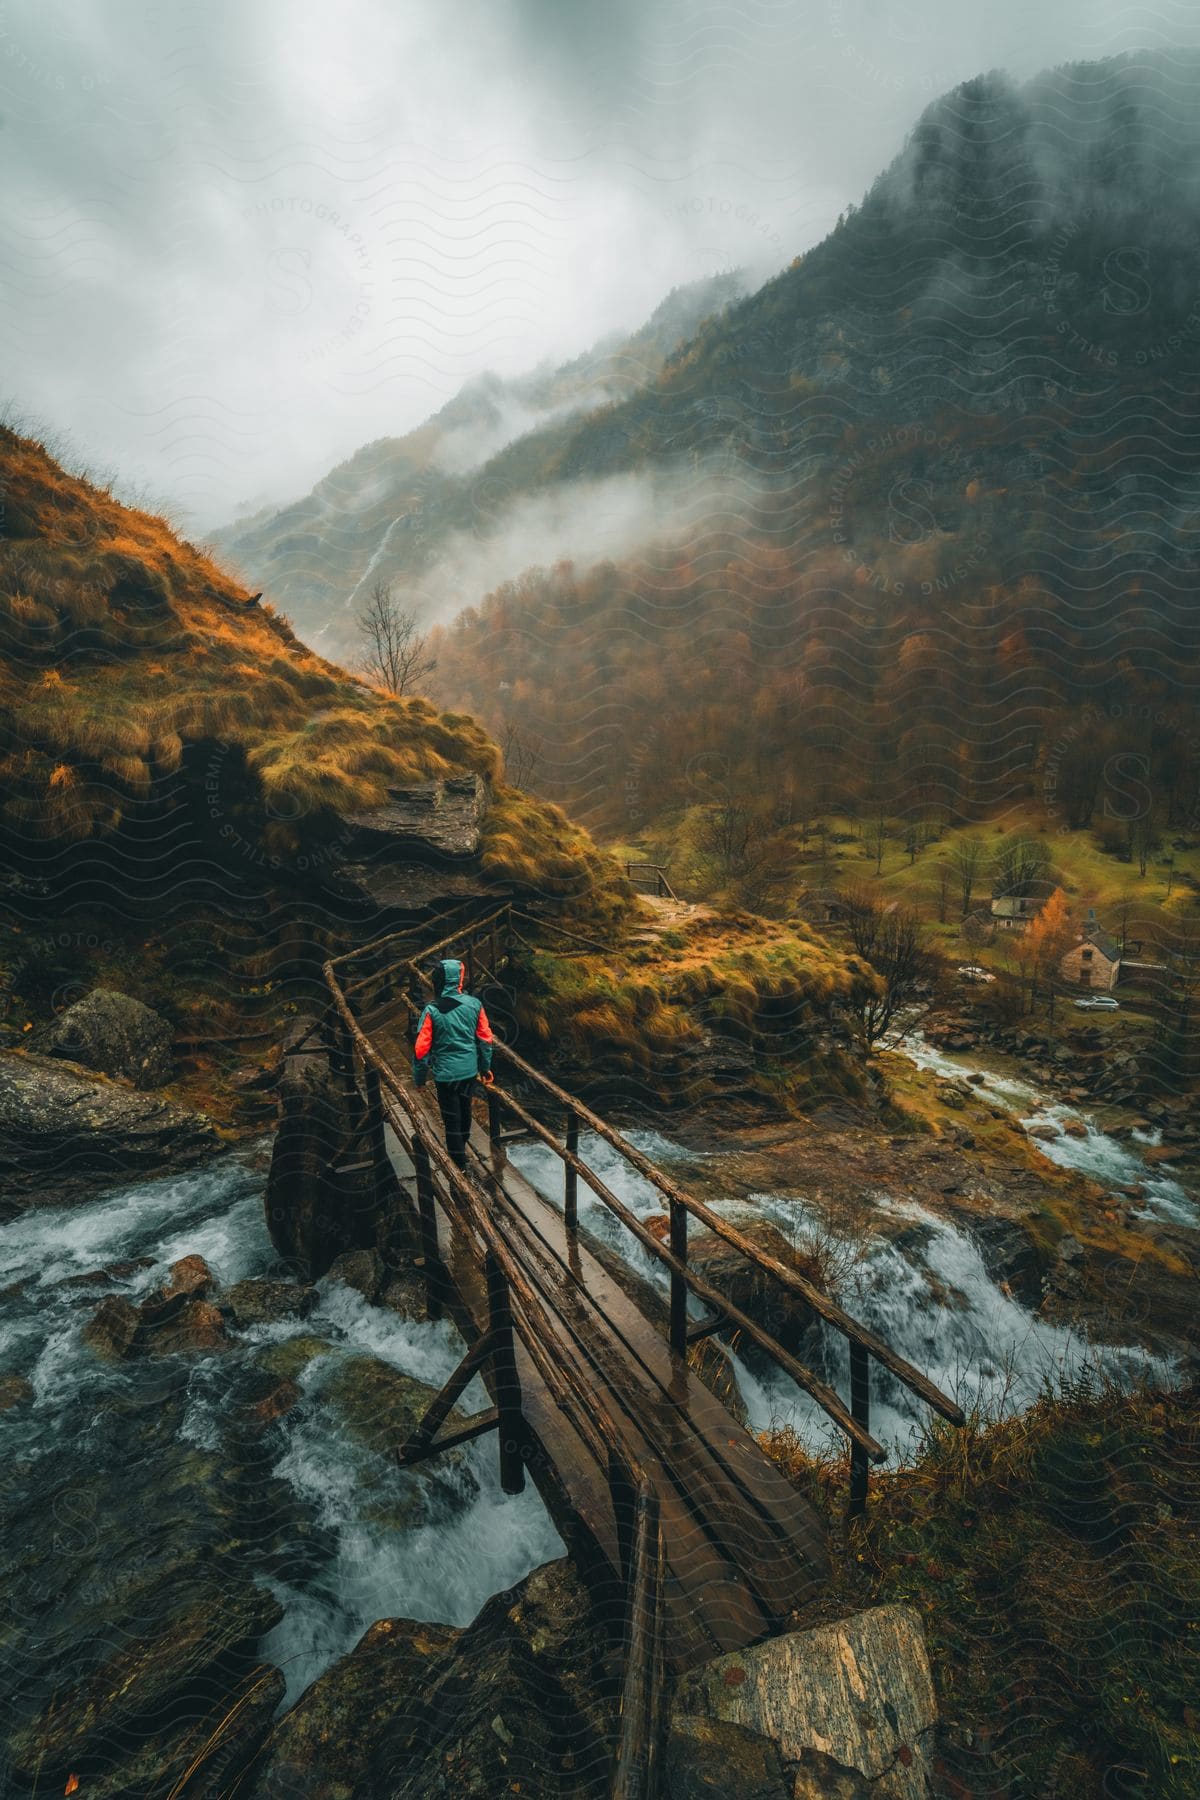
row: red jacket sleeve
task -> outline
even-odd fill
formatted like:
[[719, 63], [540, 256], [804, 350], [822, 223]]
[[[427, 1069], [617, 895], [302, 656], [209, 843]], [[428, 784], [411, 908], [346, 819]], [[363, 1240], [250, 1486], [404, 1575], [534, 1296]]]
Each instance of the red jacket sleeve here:
[[414, 1056], [418, 1059], [422, 1059], [428, 1055], [433, 1042], [433, 1031], [431, 1015], [426, 1011], [414, 1044]]
[[479, 1010], [475, 1033], [479, 1073], [484, 1074], [491, 1070], [493, 1034], [484, 1009], [481, 1003]]

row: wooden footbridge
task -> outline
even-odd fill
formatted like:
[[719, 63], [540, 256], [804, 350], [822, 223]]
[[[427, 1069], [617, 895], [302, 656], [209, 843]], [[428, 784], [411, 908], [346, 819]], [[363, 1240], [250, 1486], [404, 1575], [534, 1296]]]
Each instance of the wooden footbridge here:
[[[527, 1468], [590, 1547], [593, 1584], [620, 1622], [623, 1646], [619, 1735], [610, 1788], [615, 1800], [646, 1800], [654, 1793], [665, 1674], [748, 1645], [784, 1627], [825, 1582], [829, 1567], [825, 1523], [699, 1377], [687, 1358], [691, 1347], [708, 1335], [731, 1330], [756, 1345], [814, 1399], [850, 1442], [850, 1513], [864, 1510], [869, 1464], [885, 1454], [870, 1432], [868, 1368], [872, 1357], [944, 1417], [962, 1423], [956, 1403], [824, 1294], [675, 1182], [611, 1125], [497, 1041], [495, 1085], [485, 1090], [487, 1122], [473, 1127], [466, 1172], [449, 1161], [433, 1096], [408, 1080], [408, 1046], [434, 958], [450, 954], [466, 961], [475, 992], [502, 989], [514, 932], [560, 930], [505, 906], [421, 947], [409, 932], [384, 938], [325, 964], [331, 1004], [322, 1026], [359, 1117], [347, 1169], [381, 1213], [398, 1180], [409, 1193], [431, 1312], [450, 1311], [469, 1346], [458, 1369], [397, 1456], [407, 1466], [486, 1432], [497, 1431], [502, 1486], [520, 1492]], [[851, 1350], [848, 1403], [688, 1264], [688, 1234], [693, 1223], [724, 1240], [792, 1301], [846, 1336]], [[581, 1183], [670, 1276], [666, 1332], [644, 1316], [578, 1224]], [[649, 1229], [580, 1153], [580, 1130], [595, 1134], [661, 1194], [670, 1226], [665, 1243]], [[517, 1138], [545, 1146], [562, 1165], [561, 1191], [550, 1197], [536, 1190], [510, 1162], [506, 1147]], [[487, 1412], [446, 1430], [456, 1402], [478, 1371], [495, 1403]]]

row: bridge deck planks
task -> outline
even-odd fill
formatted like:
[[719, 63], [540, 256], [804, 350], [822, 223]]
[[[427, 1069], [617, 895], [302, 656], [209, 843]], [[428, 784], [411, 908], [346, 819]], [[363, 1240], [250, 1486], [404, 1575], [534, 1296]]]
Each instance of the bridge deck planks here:
[[666, 1466], [688, 1504], [701, 1514], [711, 1535], [735, 1563], [773, 1621], [784, 1618], [828, 1576], [828, 1559], [824, 1526], [815, 1513], [688, 1365], [673, 1354], [666, 1340], [583, 1243], [570, 1241], [561, 1213], [508, 1164], [504, 1189], [524, 1228], [531, 1253], [522, 1259], [530, 1273], [535, 1258], [547, 1264], [546, 1285], [557, 1283], [558, 1311], [570, 1315], [598, 1374], [602, 1371], [625, 1412], [638, 1422], [654, 1456]]
[[[567, 1233], [562, 1213], [507, 1162], [503, 1172], [504, 1199], [493, 1198], [493, 1215], [567, 1341], [572, 1361], [623, 1429], [659, 1492], [668, 1565], [665, 1587], [668, 1661], [678, 1670], [758, 1640], [810, 1598], [828, 1576], [828, 1555], [823, 1522], [642, 1313], [585, 1244]], [[565, 1497], [614, 1569], [619, 1565], [607, 1478], [548, 1392], [518, 1340], [517, 1355], [525, 1415]], [[484, 1300], [478, 1268], [460, 1242], [452, 1246], [446, 1231], [447, 1257], [461, 1296], [478, 1329], [482, 1325]], [[492, 1170], [488, 1136], [475, 1126], [471, 1144], [485, 1171]]]

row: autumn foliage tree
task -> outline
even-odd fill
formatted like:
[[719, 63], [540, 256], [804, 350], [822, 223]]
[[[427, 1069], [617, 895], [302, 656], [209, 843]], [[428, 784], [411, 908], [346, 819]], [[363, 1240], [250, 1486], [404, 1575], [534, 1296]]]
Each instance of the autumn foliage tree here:
[[1050, 1019], [1054, 1018], [1055, 1001], [1062, 958], [1072, 947], [1076, 936], [1070, 916], [1067, 898], [1062, 888], [1057, 887], [1025, 931], [1025, 944], [1028, 954], [1031, 985], [1031, 1002], [1035, 1000], [1038, 988], [1042, 988], [1048, 995]]

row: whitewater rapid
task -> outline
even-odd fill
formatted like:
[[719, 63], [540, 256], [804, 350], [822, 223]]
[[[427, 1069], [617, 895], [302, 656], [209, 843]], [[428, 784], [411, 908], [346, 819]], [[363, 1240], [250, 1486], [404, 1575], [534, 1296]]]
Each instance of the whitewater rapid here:
[[[416, 1324], [328, 1278], [318, 1284], [319, 1303], [308, 1318], [239, 1332], [235, 1349], [189, 1357], [182, 1438], [203, 1450], [220, 1449], [236, 1403], [237, 1384], [258, 1351], [294, 1338], [319, 1339], [322, 1347], [298, 1376], [302, 1400], [269, 1428], [270, 1457], [262, 1474], [286, 1483], [310, 1529], [292, 1556], [273, 1554], [258, 1578], [281, 1599], [285, 1615], [260, 1648], [287, 1678], [286, 1706], [380, 1617], [398, 1616], [465, 1626], [491, 1594], [511, 1587], [533, 1568], [562, 1554], [562, 1542], [531, 1483], [521, 1496], [505, 1496], [499, 1486], [493, 1439], [468, 1444], [455, 1466], [438, 1472], [426, 1490], [425, 1517], [401, 1529], [388, 1522], [389, 1508], [412, 1507], [415, 1477], [365, 1445], [319, 1395], [332, 1374], [351, 1356], [371, 1356], [427, 1383], [441, 1385], [464, 1351], [450, 1323]], [[161, 1284], [172, 1262], [193, 1251], [205, 1257], [222, 1288], [250, 1276], [276, 1277], [282, 1272], [263, 1220], [263, 1176], [231, 1157], [200, 1171], [114, 1190], [89, 1205], [31, 1210], [0, 1232], [0, 1291], [20, 1283], [0, 1307], [0, 1374], [22, 1374], [34, 1387], [33, 1403], [0, 1418], [0, 1437], [32, 1493], [43, 1458], [48, 1469], [86, 1435], [104, 1455], [103, 1409], [118, 1394], [163, 1378], [160, 1358], [114, 1364], [101, 1361], [82, 1340], [82, 1330], [102, 1294], [121, 1293], [135, 1302]], [[96, 1287], [63, 1286], [74, 1275], [147, 1257], [150, 1264]], [[478, 1381], [460, 1403], [469, 1412], [489, 1403]]]
[[[709, 1196], [709, 1203], [739, 1225], [766, 1219], [800, 1250], [816, 1248], [841, 1269], [834, 1298], [971, 1413], [992, 1419], [1024, 1410], [1047, 1391], [1055, 1391], [1087, 1374], [1122, 1381], [1170, 1379], [1171, 1365], [1136, 1348], [1102, 1345], [1034, 1314], [991, 1278], [978, 1245], [965, 1229], [915, 1204], [880, 1192], [869, 1197], [880, 1229], [853, 1243], [838, 1238], [803, 1193], [762, 1192], [723, 1206]], [[822, 1452], [844, 1441], [815, 1401], [752, 1345], [729, 1353], [751, 1430], [793, 1429], [809, 1449]], [[929, 1409], [872, 1359], [870, 1375], [872, 1429], [894, 1463], [911, 1459], [919, 1449], [930, 1419]], [[643, 1220], [666, 1210], [664, 1196], [603, 1140], [585, 1132], [579, 1153], [631, 1211]], [[669, 1280], [662, 1264], [580, 1183], [579, 1222], [623, 1256], [632, 1271], [665, 1293]], [[848, 1401], [849, 1351], [843, 1335], [817, 1323], [801, 1357]], [[517, 1146], [511, 1155], [527, 1178], [553, 1201], [561, 1195], [561, 1163], [545, 1146]], [[629, 1132], [636, 1146], [663, 1164], [695, 1156], [656, 1132]]]
[[1114, 1189], [1138, 1185], [1144, 1190], [1139, 1206], [1148, 1215], [1194, 1227], [1200, 1225], [1200, 1208], [1180, 1183], [1144, 1160], [1138, 1150], [1155, 1146], [1161, 1134], [1135, 1132], [1127, 1144], [1106, 1133], [1088, 1111], [1051, 1098], [1031, 1083], [1012, 1074], [986, 1070], [962, 1056], [954, 1056], [927, 1043], [918, 1033], [912, 1033], [896, 1048], [916, 1066], [947, 1079], [961, 1081], [969, 1075], [983, 1075], [975, 1090], [979, 1097], [1009, 1110], [1025, 1128], [1051, 1127], [1057, 1135], [1038, 1136], [1037, 1148], [1056, 1165], [1075, 1170]]

